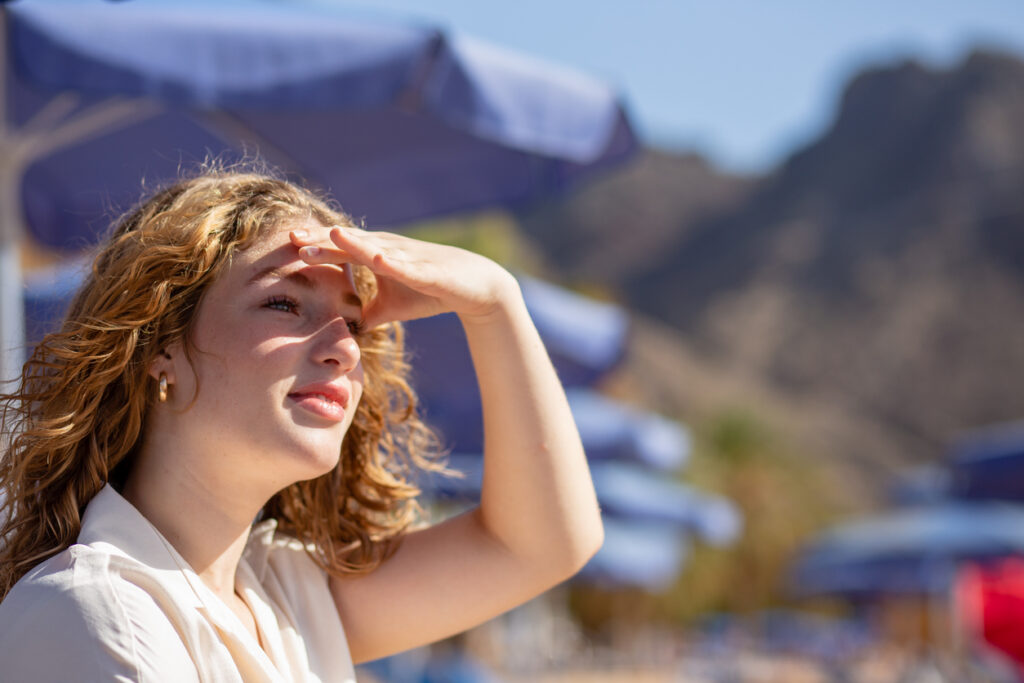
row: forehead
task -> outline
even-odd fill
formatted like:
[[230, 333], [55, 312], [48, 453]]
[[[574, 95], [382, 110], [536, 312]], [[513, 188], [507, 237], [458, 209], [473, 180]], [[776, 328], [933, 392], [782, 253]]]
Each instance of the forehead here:
[[308, 231], [312, 234], [323, 230], [323, 226], [314, 220], [310, 219], [303, 220], [293, 219], [284, 221], [274, 227], [265, 230], [244, 249], [237, 251], [232, 260], [237, 263], [250, 265], [258, 261], [262, 261], [269, 256], [277, 256], [284, 260], [290, 257], [297, 258], [297, 251], [291, 244], [289, 232], [294, 230], [303, 229]]
[[289, 234], [291, 230], [304, 229], [314, 235], [325, 230], [324, 226], [314, 220], [287, 221], [269, 230], [246, 249], [235, 253], [230, 267], [232, 279], [236, 279], [246, 282], [260, 273], [273, 269], [276, 274], [289, 273], [300, 271], [322, 277], [344, 280], [354, 290], [354, 280], [351, 267], [347, 264], [341, 265], [325, 264], [309, 265], [299, 257], [297, 248], [291, 241]]

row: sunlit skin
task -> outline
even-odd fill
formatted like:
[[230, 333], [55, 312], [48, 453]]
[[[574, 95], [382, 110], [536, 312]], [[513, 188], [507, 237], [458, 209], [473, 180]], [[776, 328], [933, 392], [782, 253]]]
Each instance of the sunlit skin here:
[[[189, 466], [205, 476], [223, 476], [210, 470], [227, 468], [234, 488], [249, 488], [267, 497], [291, 483], [325, 474], [337, 464], [341, 444], [361, 395], [363, 379], [359, 347], [352, 328], [363, 318], [349, 266], [311, 265], [300, 259], [284, 230], [235, 257], [227, 271], [210, 288], [198, 312], [193, 339], [197, 351], [190, 370], [179, 344], [167, 351], [172, 357], [170, 411], [156, 411], [149, 435], [173, 422], [176, 445], [200, 456]], [[343, 422], [328, 421], [299, 407], [288, 395], [312, 383], [339, 384], [351, 393]]]
[[[306, 223], [285, 224], [256, 246], [238, 254], [203, 298], [192, 338], [199, 351], [190, 362], [181, 343], [168, 346], [149, 369], [153, 378], [168, 377], [169, 401], [156, 404], [148, 420], [142, 447], [123, 494], [162, 532], [199, 575], [255, 635], [255, 624], [246, 606], [234, 592], [235, 573], [254, 516], [275, 493], [294, 482], [319, 476], [335, 467], [364, 382], [356, 329], [455, 311], [462, 323], [480, 383], [485, 425], [485, 473], [480, 505], [466, 514], [406, 535], [399, 552], [368, 576], [329, 580], [355, 663], [438, 640], [502, 613], [573, 574], [599, 547], [602, 535], [599, 512], [581, 445], [561, 387], [528, 315], [515, 279], [496, 263], [475, 253], [392, 234]], [[379, 291], [372, 301], [358, 302], [350, 269], [353, 262], [372, 269]], [[301, 391], [310, 385], [335, 387], [349, 403], [344, 410]]]

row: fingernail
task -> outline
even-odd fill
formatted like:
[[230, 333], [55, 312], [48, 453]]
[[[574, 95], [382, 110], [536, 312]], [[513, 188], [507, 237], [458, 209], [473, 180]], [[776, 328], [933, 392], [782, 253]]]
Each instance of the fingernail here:
[[292, 231], [292, 234], [296, 237], [300, 239], [304, 239], [308, 237], [309, 233], [305, 230], [301, 229]]
[[307, 247], [302, 247], [299, 252], [304, 256], [317, 256], [321, 251], [319, 247], [313, 246]]

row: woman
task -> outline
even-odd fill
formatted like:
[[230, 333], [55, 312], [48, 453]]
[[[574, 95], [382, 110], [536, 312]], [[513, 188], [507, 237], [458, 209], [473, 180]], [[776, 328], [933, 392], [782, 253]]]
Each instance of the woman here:
[[[584, 455], [565, 397], [512, 276], [493, 261], [464, 250], [356, 228], [349, 217], [311, 192], [265, 174], [213, 169], [160, 191], [122, 218], [100, 252], [60, 331], [37, 346], [16, 393], [3, 397], [6, 455], [0, 463], [0, 483], [6, 496], [0, 534], [0, 669], [8, 680], [353, 681], [352, 665], [442, 639], [505, 612], [577, 572], [603, 542], [600, 515]], [[401, 321], [454, 311], [464, 327], [480, 386], [485, 430], [485, 470], [480, 506], [441, 523], [419, 528], [415, 470], [443, 468], [430, 453], [430, 432], [418, 419], [403, 357]]]

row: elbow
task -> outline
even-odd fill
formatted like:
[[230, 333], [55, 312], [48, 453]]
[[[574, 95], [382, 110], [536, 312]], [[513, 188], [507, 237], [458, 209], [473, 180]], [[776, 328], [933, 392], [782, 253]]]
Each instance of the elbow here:
[[576, 536], [575, 542], [570, 545], [575, 551], [570, 554], [567, 578], [577, 574], [597, 553], [604, 543], [604, 527], [599, 513], [595, 519], [586, 525], [585, 529], [580, 531]]

